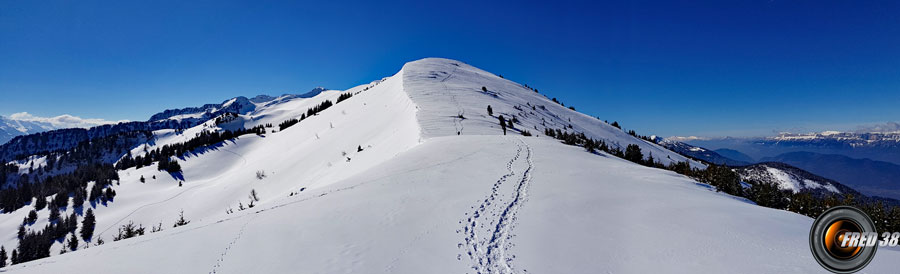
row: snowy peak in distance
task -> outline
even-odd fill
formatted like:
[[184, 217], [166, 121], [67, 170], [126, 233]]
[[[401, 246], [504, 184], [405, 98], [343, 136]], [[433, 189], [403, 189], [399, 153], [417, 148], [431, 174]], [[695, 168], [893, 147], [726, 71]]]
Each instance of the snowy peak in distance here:
[[4, 116], [0, 116], [0, 145], [4, 144], [10, 140], [17, 136], [33, 134], [52, 130], [68, 128], [87, 128], [100, 125], [117, 123], [116, 122], [99, 119], [88, 119], [66, 114], [53, 117], [39, 117], [26, 112], [14, 113], [8, 117]]
[[696, 159], [719, 165], [740, 166], [749, 165], [750, 163], [745, 161], [735, 160], [722, 155], [715, 151], [703, 148], [704, 147], [695, 146], [682, 142], [676, 141], [672, 139], [663, 139], [653, 138], [661, 145], [666, 148], [686, 156]]
[[55, 129], [52, 125], [53, 124], [38, 122], [15, 120], [0, 116], [0, 144], [5, 143], [15, 137], [15, 136], [31, 134], [45, 131]]
[[149, 121], [157, 121], [169, 119], [181, 121], [185, 119], [200, 122], [208, 120], [225, 113], [246, 114], [255, 110], [259, 107], [280, 103], [297, 98], [311, 98], [326, 90], [324, 87], [317, 87], [306, 93], [300, 94], [284, 94], [278, 97], [262, 94], [249, 99], [243, 96], [240, 96], [226, 100], [218, 104], [206, 104], [200, 107], [190, 107], [178, 109], [168, 109], [152, 116]]
[[801, 134], [793, 133], [780, 133], [771, 139], [779, 141], [842, 141], [854, 146], [858, 146], [881, 142], [887, 142], [900, 143], [900, 130], [896, 130], [894, 131], [853, 132], [827, 131], [819, 133], [805, 133]]
[[323, 87], [317, 87], [306, 93], [300, 94], [284, 94], [278, 97], [262, 94], [249, 99], [253, 103], [259, 104], [264, 103], [280, 100], [290, 99], [297, 98], [310, 98], [315, 96], [322, 92], [328, 90]]
[[254, 110], [255, 106], [250, 100], [243, 96], [239, 96], [225, 101], [218, 104], [207, 104], [200, 107], [191, 107], [179, 109], [168, 109], [162, 112], [152, 115], [149, 121], [157, 121], [169, 119], [178, 120], [190, 119], [197, 120], [207, 120], [220, 114], [228, 112], [233, 112], [242, 114]]

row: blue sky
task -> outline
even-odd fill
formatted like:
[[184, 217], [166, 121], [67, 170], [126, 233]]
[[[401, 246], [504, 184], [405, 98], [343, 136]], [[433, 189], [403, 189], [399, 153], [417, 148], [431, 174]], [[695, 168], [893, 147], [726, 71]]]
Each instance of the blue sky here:
[[37, 116], [73, 115], [88, 118], [144, 120], [159, 110], [221, 101], [239, 95], [301, 93], [320, 86], [341, 90], [395, 73], [405, 62], [430, 56], [454, 58], [534, 87], [590, 115], [618, 122], [643, 134], [721, 136], [769, 135], [775, 130], [853, 129], [856, 125], [900, 120], [900, 5], [892, 1], [707, 1], [659, 1], [573, 2], [557, 1], [523, 2], [478, 1], [351, 2], [331, 1], [303, 2], [252, 1], [2, 1], [0, 11], [0, 116], [26, 111]]

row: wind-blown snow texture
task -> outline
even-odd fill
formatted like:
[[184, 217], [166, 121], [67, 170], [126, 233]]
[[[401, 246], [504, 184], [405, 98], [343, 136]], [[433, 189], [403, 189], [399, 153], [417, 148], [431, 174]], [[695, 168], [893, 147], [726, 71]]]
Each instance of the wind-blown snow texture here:
[[[95, 239], [102, 237], [107, 244], [8, 267], [13, 273], [585, 273], [816, 273], [824, 271], [811, 257], [806, 240], [812, 219], [797, 214], [756, 206], [743, 200], [715, 192], [708, 187], [672, 172], [640, 166], [606, 154], [593, 154], [546, 137], [505, 136], [485, 110], [489, 103], [496, 114], [518, 115], [522, 127], [542, 136], [541, 121], [559, 129], [570, 122], [575, 130], [622, 145], [636, 143], [659, 159], [683, 160], [679, 155], [630, 136], [598, 120], [564, 108], [519, 85], [457, 61], [442, 59], [426, 59], [406, 64], [395, 76], [347, 90], [357, 95], [283, 131], [259, 136], [244, 136], [182, 159], [184, 186], [178, 187], [177, 179], [152, 167], [122, 170], [115, 203], [96, 208], [98, 220]], [[327, 90], [311, 98], [296, 98], [263, 107], [238, 117], [243, 126], [281, 122], [326, 99], [334, 101], [341, 92]], [[162, 221], [164, 231], [112, 243], [117, 227], [130, 221], [149, 227]], [[188, 138], [203, 128], [215, 128], [215, 123], [204, 123], [179, 135], [169, 131], [156, 131], [159, 137], [151, 147]], [[896, 251], [882, 249], [866, 271], [871, 273], [893, 271], [889, 263], [897, 261]], [[27, 208], [2, 216], [0, 228], [12, 232], [27, 213]], [[251, 188], [260, 193], [256, 208], [238, 211], [238, 202], [246, 206]], [[181, 209], [192, 223], [176, 229], [171, 227]], [[15, 244], [15, 234], [2, 239], [8, 249]], [[36, 227], [44, 226], [49, 211], [43, 210]], [[264, 171], [266, 178], [256, 179], [256, 171]], [[53, 254], [57, 254], [61, 244], [55, 244]]]

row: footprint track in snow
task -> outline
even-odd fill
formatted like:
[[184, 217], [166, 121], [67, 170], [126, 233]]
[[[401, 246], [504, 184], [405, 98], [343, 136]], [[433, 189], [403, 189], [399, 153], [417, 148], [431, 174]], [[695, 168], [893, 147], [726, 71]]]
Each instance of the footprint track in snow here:
[[221, 271], [222, 264], [224, 263], [225, 259], [229, 252], [233, 248], [235, 244], [242, 236], [248, 224], [249, 224], [254, 220], [257, 215], [253, 215], [255, 216], [249, 220], [243, 225], [242, 225], [240, 229], [236, 235], [227, 245], [224, 250], [220, 255], [216, 262], [213, 266], [212, 270], [208, 273], [212, 274], [216, 274]]
[[[464, 241], [458, 244], [458, 248], [465, 248], [465, 254], [470, 258], [473, 270], [478, 274], [511, 273], [516, 272], [512, 264], [514, 257], [507, 252], [514, 244], [510, 241], [514, 236], [511, 231], [515, 228], [518, 212], [527, 199], [527, 190], [531, 180], [531, 176], [534, 166], [532, 158], [532, 148], [519, 138], [516, 154], [506, 165], [508, 173], [503, 175], [493, 184], [490, 194], [477, 206], [473, 206], [474, 211], [459, 223], [466, 225], [457, 233], [465, 233]], [[520, 160], [523, 150], [525, 151], [525, 167], [520, 177], [512, 187], [513, 191], [508, 202], [502, 199], [500, 193], [502, 185], [517, 174], [513, 166]], [[480, 238], [479, 231], [488, 233], [488, 236]], [[462, 254], [458, 254], [457, 259], [462, 260]]]

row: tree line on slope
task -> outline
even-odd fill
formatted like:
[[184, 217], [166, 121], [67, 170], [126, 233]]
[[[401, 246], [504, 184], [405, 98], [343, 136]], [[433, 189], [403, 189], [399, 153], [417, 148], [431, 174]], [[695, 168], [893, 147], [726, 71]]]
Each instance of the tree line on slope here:
[[[864, 195], [854, 196], [851, 192], [845, 195], [832, 193], [826, 195], [818, 194], [805, 190], [794, 193], [788, 190], [783, 190], [773, 183], [750, 181], [742, 184], [740, 175], [728, 166], [704, 162], [709, 166], [705, 169], [692, 168], [687, 161], [675, 162], [665, 165], [653, 158], [652, 152], [645, 160], [639, 145], [631, 144], [626, 146], [624, 152], [617, 144], [615, 147], [608, 145], [602, 140], [594, 140], [587, 137], [582, 133], [570, 133], [564, 130], [545, 128], [545, 135], [559, 139], [565, 144], [584, 147], [586, 151], [594, 153], [598, 150], [645, 166], [670, 170], [689, 177], [712, 186], [718, 191], [732, 195], [746, 198], [761, 206], [789, 211], [815, 218], [831, 207], [843, 205], [853, 206], [859, 208], [868, 214], [876, 224], [878, 231], [900, 231], [900, 207], [895, 203], [886, 203], [881, 199], [870, 197]], [[505, 135], [508, 128], [515, 128], [511, 120], [498, 115], [498, 121]], [[633, 129], [625, 132], [632, 136], [653, 143], [657, 142], [648, 136], [638, 135]], [[493, 108], [488, 104], [487, 110], [488, 116], [493, 116]], [[610, 125], [618, 129], [623, 130], [619, 123], [614, 121]], [[550, 100], [565, 107], [557, 98]], [[527, 84], [523, 86], [535, 92], [539, 90], [529, 87]], [[531, 136], [523, 130], [522, 135]], [[487, 88], [483, 86], [482, 91], [487, 92]]]
[[[665, 165], [653, 158], [652, 153], [645, 159], [640, 147], [635, 144], [629, 144], [624, 151], [617, 147], [608, 146], [603, 140], [594, 140], [587, 137], [582, 133], [570, 133], [563, 130], [546, 128], [545, 135], [559, 139], [565, 144], [584, 147], [586, 151], [593, 153], [601, 151], [641, 165], [673, 171], [714, 187], [718, 191], [735, 196], [746, 198], [760, 206], [789, 211], [815, 218], [833, 206], [847, 205], [856, 207], [867, 213], [875, 223], [878, 231], [900, 231], [900, 206], [888, 204], [881, 200], [862, 195], [858, 197], [851, 194], [838, 194], [832, 193], [825, 195], [817, 194], [804, 190], [795, 193], [789, 190], [783, 190], [773, 183], [750, 181], [743, 185], [740, 175], [728, 166], [708, 163], [706, 169], [693, 168], [687, 161], [675, 162]], [[640, 136], [644, 139], [650, 141], [648, 137]], [[630, 135], [639, 137], [631, 131]]]
[[334, 105], [350, 98], [354, 95], [351, 92], [340, 94], [338, 98], [334, 104], [330, 100], [326, 100], [319, 104], [308, 109], [306, 113], [297, 118], [286, 120], [279, 124], [279, 132], [294, 125], [308, 118], [318, 114], [320, 112]]

